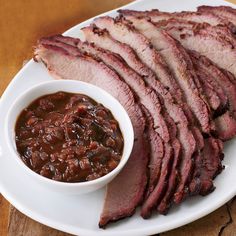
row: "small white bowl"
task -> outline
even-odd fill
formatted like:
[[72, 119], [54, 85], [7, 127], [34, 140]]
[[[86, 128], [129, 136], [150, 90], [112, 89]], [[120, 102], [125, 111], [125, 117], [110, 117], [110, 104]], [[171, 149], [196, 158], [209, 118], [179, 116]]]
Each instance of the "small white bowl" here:
[[[103, 187], [111, 181], [122, 169], [128, 160], [132, 150], [134, 138], [133, 128], [129, 116], [121, 104], [113, 97], [101, 88], [95, 86], [81, 81], [64, 80], [58, 81], [58, 80], [41, 83], [27, 90], [14, 102], [10, 108], [6, 118], [5, 135], [9, 149], [10, 149], [13, 157], [22, 169], [39, 184], [48, 188], [53, 191], [70, 194], [79, 194], [91, 192]], [[120, 162], [115, 169], [106, 175], [97, 179], [85, 182], [71, 183], [60, 182], [46, 178], [36, 173], [24, 164], [17, 151], [15, 140], [15, 125], [18, 117], [22, 110], [28, 106], [32, 102], [36, 99], [44, 95], [54, 93], [60, 91], [83, 94], [89, 96], [97, 102], [102, 104], [111, 111], [113, 115], [118, 122], [124, 139], [124, 145], [123, 154]]]

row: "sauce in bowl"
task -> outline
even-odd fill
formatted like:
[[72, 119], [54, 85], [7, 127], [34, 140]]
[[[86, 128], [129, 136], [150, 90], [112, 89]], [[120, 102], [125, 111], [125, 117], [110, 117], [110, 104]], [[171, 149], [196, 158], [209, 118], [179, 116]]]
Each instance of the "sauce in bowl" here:
[[102, 105], [85, 95], [62, 92], [46, 95], [35, 100], [26, 108], [21, 113], [17, 120], [15, 129], [16, 137], [16, 146], [22, 160], [30, 169], [43, 176], [55, 180], [65, 182], [82, 182], [96, 179], [107, 174], [117, 167], [120, 161], [122, 155], [124, 144], [123, 137], [118, 123], [115, 119], [110, 111]]

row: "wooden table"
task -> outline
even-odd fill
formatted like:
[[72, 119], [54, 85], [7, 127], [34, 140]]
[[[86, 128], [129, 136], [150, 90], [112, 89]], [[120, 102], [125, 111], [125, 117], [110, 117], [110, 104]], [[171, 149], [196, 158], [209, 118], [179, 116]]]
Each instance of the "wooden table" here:
[[[38, 1], [34, 0], [0, 0], [0, 95], [1, 95], [15, 74], [22, 66], [23, 61], [32, 58], [32, 48], [38, 38], [47, 35], [60, 33], [80, 22], [105, 11], [121, 6], [132, 0], [42, 0]], [[207, 216], [195, 222], [175, 230], [161, 234], [163, 236], [197, 236], [201, 235], [208, 236], [222, 235], [229, 236], [236, 236], [236, 201], [232, 200], [219, 209]], [[22, 214], [14, 208], [0, 195], [0, 236], [55, 236], [69, 235], [40, 224], [30, 219]], [[230, 0], [235, 3], [236, 0]]]

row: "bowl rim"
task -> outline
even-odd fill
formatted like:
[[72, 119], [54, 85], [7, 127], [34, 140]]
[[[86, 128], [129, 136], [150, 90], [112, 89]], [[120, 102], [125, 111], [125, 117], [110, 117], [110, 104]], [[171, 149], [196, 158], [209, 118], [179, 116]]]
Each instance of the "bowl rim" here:
[[[10, 151], [14, 158], [20, 166], [24, 168], [25, 171], [35, 178], [46, 183], [47, 184], [56, 185], [59, 187], [88, 187], [94, 185], [100, 184], [106, 181], [110, 182], [112, 177], [117, 175], [122, 170], [129, 159], [133, 148], [134, 140], [134, 132], [132, 123], [128, 114], [124, 107], [120, 103], [116, 98], [103, 89], [99, 87], [89, 83], [81, 81], [69, 80], [53, 80], [51, 81], [42, 82], [27, 89], [19, 96], [14, 100], [9, 109], [7, 113], [6, 118], [5, 134], [7, 145]], [[127, 149], [126, 153], [124, 153], [124, 147], [121, 159], [117, 167], [107, 174], [103, 176], [96, 179], [83, 182], [63, 182], [51, 179], [43, 176], [37, 173], [31, 169], [24, 163], [19, 154], [14, 146], [15, 142], [15, 134], [11, 136], [11, 127], [15, 127], [14, 126], [10, 124], [10, 118], [12, 114], [15, 107], [23, 100], [27, 100], [26, 98], [34, 91], [42, 87], [46, 88], [55, 84], [69, 84], [82, 85], [89, 88], [89, 87], [98, 90], [103, 97], [107, 97], [115, 103], [115, 109], [119, 108], [121, 110], [129, 128], [130, 136], [132, 139], [128, 142], [131, 142]], [[91, 95], [87, 95], [86, 92], [76, 92], [89, 96], [97, 102], [96, 98], [91, 97]], [[64, 92], [69, 92], [67, 87], [65, 90], [62, 85], [62, 89], [58, 90]], [[32, 101], [24, 102], [24, 107], [27, 107], [33, 100]], [[45, 91], [41, 96], [57, 92], [49, 92]], [[118, 122], [120, 124], [119, 120], [114, 116], [113, 108], [108, 110], [110, 110], [115, 118]], [[125, 144], [126, 135], [122, 132], [123, 139]], [[20, 112], [14, 117], [14, 123], [15, 123]], [[99, 101], [103, 106], [107, 108], [103, 103]], [[70, 93], [76, 93], [75, 91]], [[40, 97], [40, 96], [34, 99], [34, 100]], [[15, 132], [15, 128], [13, 129]]]

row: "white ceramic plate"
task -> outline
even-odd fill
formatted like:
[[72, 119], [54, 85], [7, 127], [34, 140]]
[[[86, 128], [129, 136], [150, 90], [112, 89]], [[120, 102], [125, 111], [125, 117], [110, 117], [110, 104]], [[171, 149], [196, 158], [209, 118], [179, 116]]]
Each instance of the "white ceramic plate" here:
[[[104, 230], [98, 228], [99, 215], [101, 211], [104, 197], [104, 189], [90, 194], [77, 196], [70, 196], [57, 194], [45, 189], [38, 185], [32, 184], [34, 183], [28, 176], [24, 174], [15, 161], [10, 155], [9, 151], [6, 147], [5, 138], [1, 135], [0, 138], [0, 191], [6, 199], [19, 210], [31, 218], [44, 224], [63, 231], [81, 236], [86, 235], [110, 235], [114, 236], [127, 235], [148, 235], [163, 232], [184, 225], [208, 214], [222, 205], [232, 198], [236, 193], [236, 186], [235, 182], [236, 178], [236, 140], [231, 141], [225, 145], [225, 155], [224, 164], [226, 168], [220, 176], [215, 180], [216, 190], [206, 197], [196, 197], [189, 199], [179, 206], [173, 208], [167, 216], [154, 215], [150, 220], [143, 220], [139, 215], [139, 211], [131, 217], [110, 225]], [[15, 77], [6, 90], [1, 99], [0, 106], [0, 133], [3, 134], [6, 114], [13, 101], [26, 89], [40, 82], [53, 79], [48, 74], [43, 65], [30, 61]], [[220, 0], [196, 0], [192, 1], [188, 0], [140, 0], [123, 7], [128, 9], [145, 10], [155, 8], [165, 11], [195, 10], [196, 6], [201, 5], [228, 5], [234, 7], [234, 5]], [[70, 29], [64, 34], [71, 36], [78, 37], [82, 36], [79, 29], [91, 23], [91, 19]], [[112, 16], [116, 14], [116, 10], [106, 13]]]

